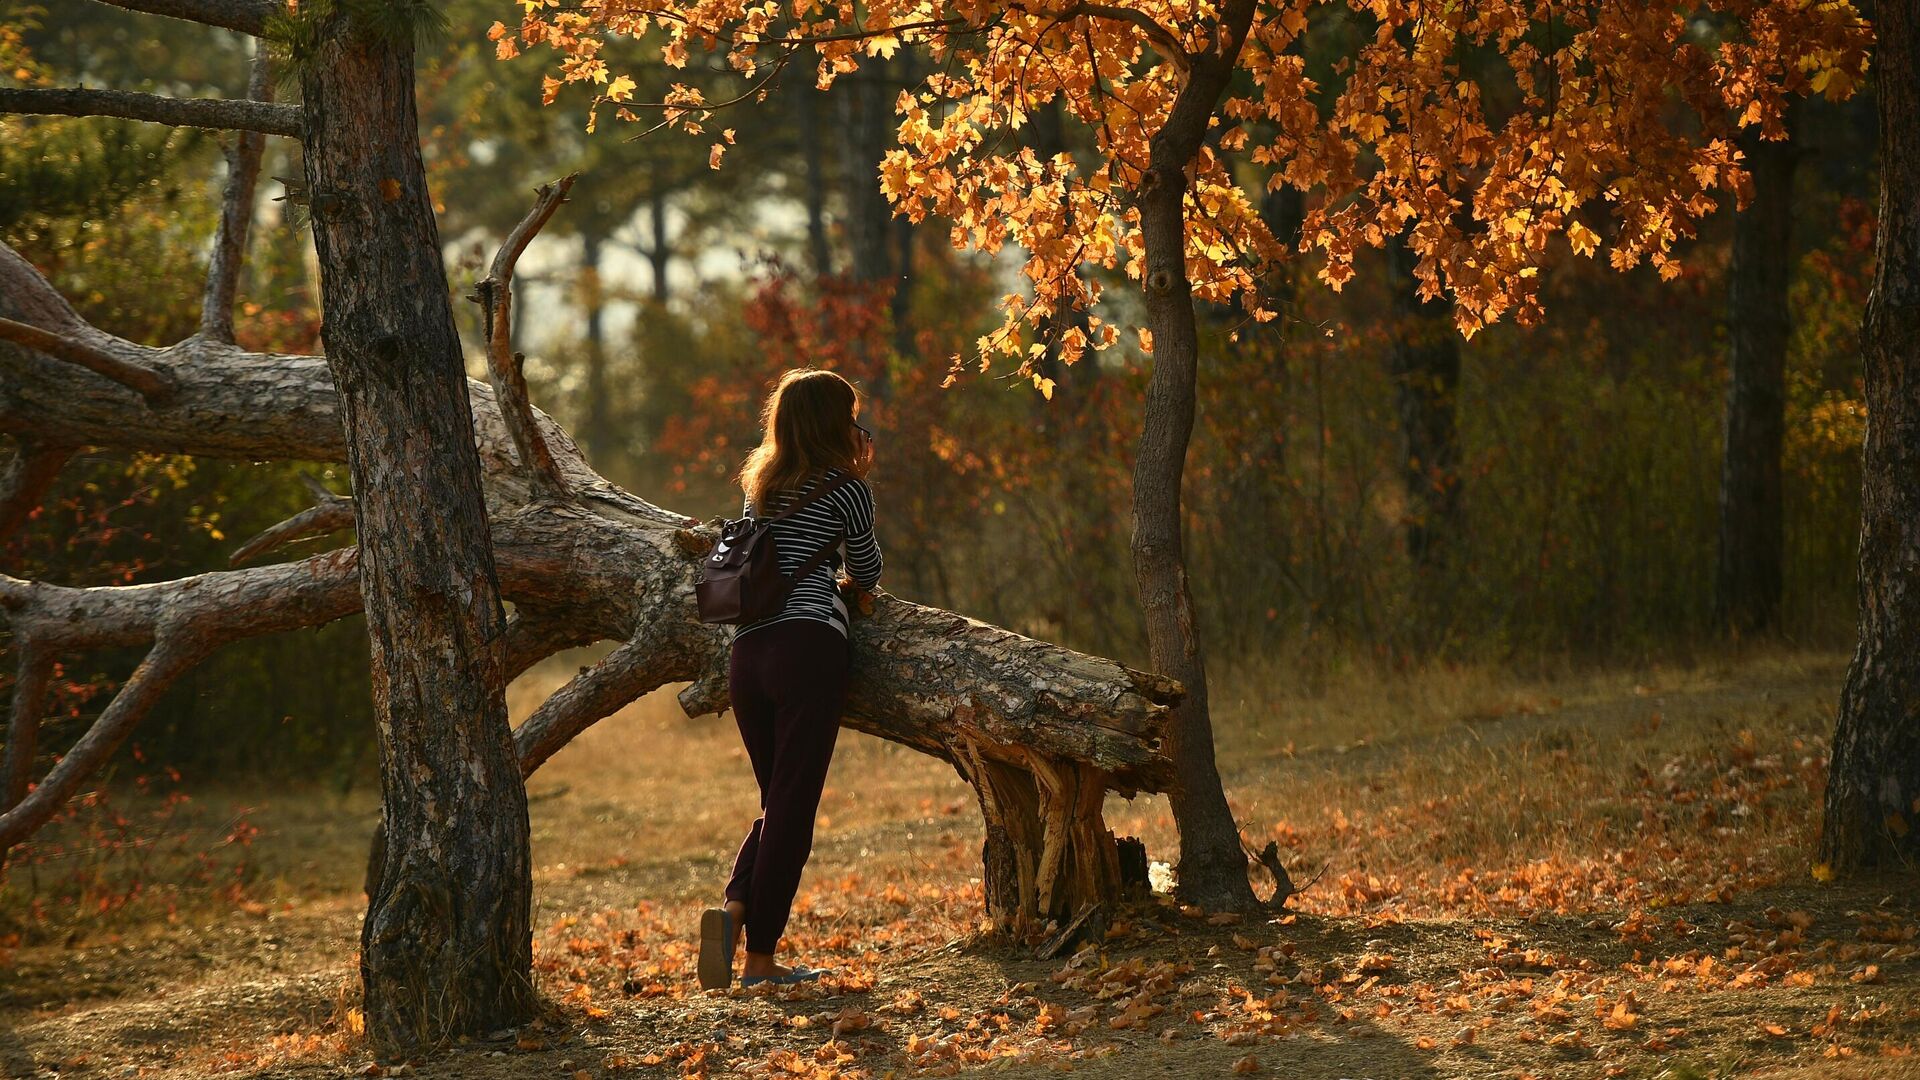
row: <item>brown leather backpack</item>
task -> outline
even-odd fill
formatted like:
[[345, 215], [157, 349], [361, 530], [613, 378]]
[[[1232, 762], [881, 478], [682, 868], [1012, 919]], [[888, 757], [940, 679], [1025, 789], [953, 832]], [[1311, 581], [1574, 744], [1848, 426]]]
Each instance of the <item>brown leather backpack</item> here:
[[830, 558], [844, 537], [837, 536], [803, 562], [792, 577], [782, 574], [772, 525], [786, 519], [849, 482], [852, 477], [844, 474], [819, 482], [816, 487], [776, 517], [749, 516], [724, 522], [719, 543], [702, 563], [702, 576], [695, 587], [699, 616], [706, 623], [747, 625], [778, 614], [795, 584]]

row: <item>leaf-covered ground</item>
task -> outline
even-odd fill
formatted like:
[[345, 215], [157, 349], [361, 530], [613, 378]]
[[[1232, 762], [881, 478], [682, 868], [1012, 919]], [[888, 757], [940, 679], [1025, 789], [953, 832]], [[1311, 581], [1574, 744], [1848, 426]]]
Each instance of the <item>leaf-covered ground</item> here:
[[[1226, 678], [1220, 743], [1230, 791], [1251, 840], [1277, 839], [1305, 893], [1276, 921], [1184, 910], [1166, 900], [1130, 913], [1103, 945], [1053, 962], [979, 936], [978, 819], [969, 790], [940, 763], [863, 737], [846, 736], [822, 811], [817, 850], [789, 938], [802, 959], [834, 969], [823, 985], [783, 993], [699, 993], [691, 978], [695, 916], [717, 890], [753, 804], [749, 772], [729, 723], [680, 719], [667, 701], [642, 703], [589, 733], [535, 777], [536, 967], [549, 1007], [539, 1023], [403, 1067], [376, 1067], [356, 1034], [354, 962], [364, 841], [376, 811], [367, 792], [202, 791], [166, 828], [226, 838], [200, 850], [154, 842], [104, 867], [116, 901], [78, 912], [60, 891], [57, 859], [13, 870], [0, 905], [0, 1062], [12, 1075], [561, 1077], [716, 1075], [835, 1076], [1073, 1073], [1098, 1077], [1270, 1075], [1292, 1077], [1920, 1077], [1920, 918], [1912, 876], [1822, 884], [1809, 860], [1841, 658], [1788, 655], [1668, 671], [1554, 677], [1521, 683], [1476, 670], [1339, 681], [1304, 694], [1250, 671]], [[1113, 802], [1109, 819], [1164, 859], [1174, 843], [1164, 801]]]

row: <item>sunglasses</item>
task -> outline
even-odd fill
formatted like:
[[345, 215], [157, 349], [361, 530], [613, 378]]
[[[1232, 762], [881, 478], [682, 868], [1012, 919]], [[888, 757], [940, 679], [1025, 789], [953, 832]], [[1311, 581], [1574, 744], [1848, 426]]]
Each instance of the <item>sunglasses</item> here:
[[874, 437], [872, 432], [856, 420], [852, 425], [859, 431], [860, 431], [869, 443], [873, 442]]

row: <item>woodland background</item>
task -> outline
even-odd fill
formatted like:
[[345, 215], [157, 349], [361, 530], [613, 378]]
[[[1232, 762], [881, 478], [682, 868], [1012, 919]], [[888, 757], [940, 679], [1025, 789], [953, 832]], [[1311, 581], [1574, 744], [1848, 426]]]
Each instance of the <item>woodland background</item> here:
[[[1813, 96], [1796, 105], [1790, 247], [1766, 253], [1789, 279], [1781, 603], [1755, 626], [1729, 614], [1716, 586], [1734, 262], [1732, 206], [1706, 219], [1663, 274], [1565, 255], [1544, 275], [1544, 326], [1493, 325], [1462, 341], [1442, 304], [1419, 306], [1403, 259], [1367, 250], [1343, 292], [1326, 289], [1305, 257], [1268, 283], [1279, 319], [1202, 306], [1199, 415], [1183, 488], [1192, 587], [1211, 659], [1221, 772], [1244, 838], [1274, 844], [1302, 890], [1274, 921], [1150, 901], [1063, 963], [973, 938], [985, 923], [974, 796], [943, 761], [850, 733], [830, 784], [791, 942], [838, 969], [831, 985], [777, 998], [696, 994], [686, 931], [753, 807], [730, 724], [687, 720], [661, 696], [639, 700], [585, 734], [530, 783], [538, 1020], [422, 1067], [448, 1076], [609, 1075], [659, 1067], [800, 1076], [954, 1072], [996, 1060], [1091, 1074], [1476, 1075], [1891, 1075], [1914, 1064], [1920, 929], [1904, 882], [1830, 879], [1812, 854], [1842, 669], [1855, 638], [1863, 412], [1859, 329], [1873, 269], [1876, 103], [1866, 84], [1844, 103]], [[520, 263], [514, 330], [533, 393], [609, 479], [685, 513], [727, 516], [767, 382], [793, 365], [831, 366], [864, 387], [889, 591], [1144, 668], [1149, 666], [1127, 535], [1129, 486], [1149, 367], [1135, 335], [1072, 366], [1044, 357], [1050, 400], [1023, 379], [959, 368], [1019, 280], [1012, 261], [958, 253], [944, 226], [894, 220], [875, 182], [896, 95], [926, 73], [912, 46], [814, 91], [795, 64], [765, 101], [724, 111], [711, 138], [582, 131], [581, 101], [503, 39], [512, 3], [444, 0], [445, 25], [419, 46], [420, 131], [452, 289], [461, 296], [541, 182], [578, 170], [572, 197]], [[56, 822], [12, 854], [0, 908], [0, 1070], [128, 1068], [143, 1076], [380, 1074], [350, 958], [380, 781], [364, 621], [227, 646], [184, 678]], [[95, 325], [138, 342], [173, 342], [194, 331], [224, 173], [221, 135], [111, 120], [0, 116], [0, 234]], [[307, 506], [301, 473], [343, 490], [344, 468], [94, 452], [70, 464], [38, 513], [0, 545], [7, 574], [76, 586], [166, 581], [225, 566], [236, 545]], [[0, 86], [99, 86], [238, 98], [253, 54], [246, 37], [94, 4], [0, 2]], [[236, 322], [243, 349], [319, 353], [319, 278], [296, 184], [263, 181]], [[44, 751], [59, 753], [86, 729], [139, 658], [130, 650], [59, 668]], [[1105, 820], [1170, 859], [1175, 825], [1164, 798], [1108, 798]], [[648, 42], [606, 59], [654, 100], [679, 78]], [[532, 670], [509, 693], [519, 719], [593, 654], [582, 650]], [[1318, 79], [1365, 34], [1336, 13], [1315, 27], [1306, 65]], [[1138, 290], [1115, 275], [1099, 314], [1114, 326], [1139, 326]], [[1043, 110], [1025, 137], [1051, 151], [1084, 136]], [[262, 176], [300, 177], [291, 142], [272, 139]], [[1283, 237], [1302, 209], [1283, 194], [1260, 208]], [[456, 302], [472, 364], [482, 355], [478, 310]]]
[[[584, 135], [575, 112], [541, 107], [537, 61], [496, 61], [485, 31], [500, 13], [490, 1], [456, 0], [421, 65], [423, 136], [454, 282], [478, 276], [483, 251], [521, 215], [530, 187], [563, 171], [583, 170], [572, 201], [517, 282], [534, 399], [574, 430], [608, 478], [707, 517], [733, 512], [729, 475], [757, 435], [754, 413], [768, 379], [791, 365], [832, 366], [864, 386], [883, 461], [875, 476], [893, 592], [1131, 663], [1145, 657], [1126, 546], [1127, 484], [1145, 378], [1137, 341], [1061, 369], [1051, 403], [1021, 382], [969, 373], [943, 390], [949, 360], [986, 331], [1007, 270], [952, 250], [942, 229], [892, 219], [872, 180], [899, 81], [864, 70], [823, 93], [783, 93], [725, 116], [738, 141], [717, 171], [702, 139]], [[1677, 281], [1568, 257], [1548, 278], [1553, 319], [1534, 331], [1499, 324], [1460, 344], [1452, 497], [1440, 511], [1407, 496], [1395, 347], [1452, 331], [1394, 302], [1413, 288], [1377, 251], [1338, 295], [1300, 274], [1281, 319], [1257, 326], [1230, 310], [1202, 308], [1207, 354], [1186, 501], [1197, 606], [1233, 694], [1270, 679], [1309, 689], [1357, 673], [1490, 663], [1523, 672], [1574, 665], [1681, 661], [1727, 647], [1713, 597], [1726, 360], [1730, 214], [1724, 207], [1684, 249]], [[1839, 105], [1815, 98], [1800, 105], [1791, 251], [1792, 338], [1788, 354], [1784, 590], [1777, 634], [1794, 645], [1844, 647], [1851, 641], [1861, 424], [1857, 329], [1871, 268], [1873, 99], [1866, 91]], [[197, 282], [217, 216], [220, 144], [214, 135], [114, 121], [8, 118], [0, 150], [0, 233], [106, 330], [138, 340], [172, 341], [193, 328], [198, 297], [159, 282]], [[363, 631], [356, 620], [225, 649], [168, 698], [126, 751], [195, 775], [236, 767], [351, 786], [374, 775]], [[234, 543], [299, 509], [299, 467], [98, 455], [70, 469], [39, 518], [3, 543], [17, 574], [78, 585], [158, 580], [223, 566]], [[235, 92], [245, 84], [248, 43], [198, 28], [87, 5], [0, 6], [0, 73], [26, 85], [128, 80], [129, 71], [178, 71], [177, 94]], [[293, 202], [265, 202], [237, 325], [243, 348], [317, 351], [314, 273]], [[132, 657], [121, 668], [61, 672], [75, 730]], [[297, 175], [272, 142], [264, 176]], [[904, 52], [886, 69], [905, 78], [914, 60]]]

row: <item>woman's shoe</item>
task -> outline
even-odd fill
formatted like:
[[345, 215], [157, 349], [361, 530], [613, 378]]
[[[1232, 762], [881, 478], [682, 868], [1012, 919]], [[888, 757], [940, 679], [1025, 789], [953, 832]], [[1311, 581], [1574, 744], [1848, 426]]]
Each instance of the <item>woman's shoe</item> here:
[[731, 917], [722, 907], [703, 911], [700, 926], [700, 945], [697, 969], [700, 986], [707, 990], [728, 988], [732, 982], [731, 957]]
[[770, 976], [744, 976], [740, 981], [743, 988], [761, 985], [791, 985], [818, 980], [826, 971], [797, 966], [784, 975]]

